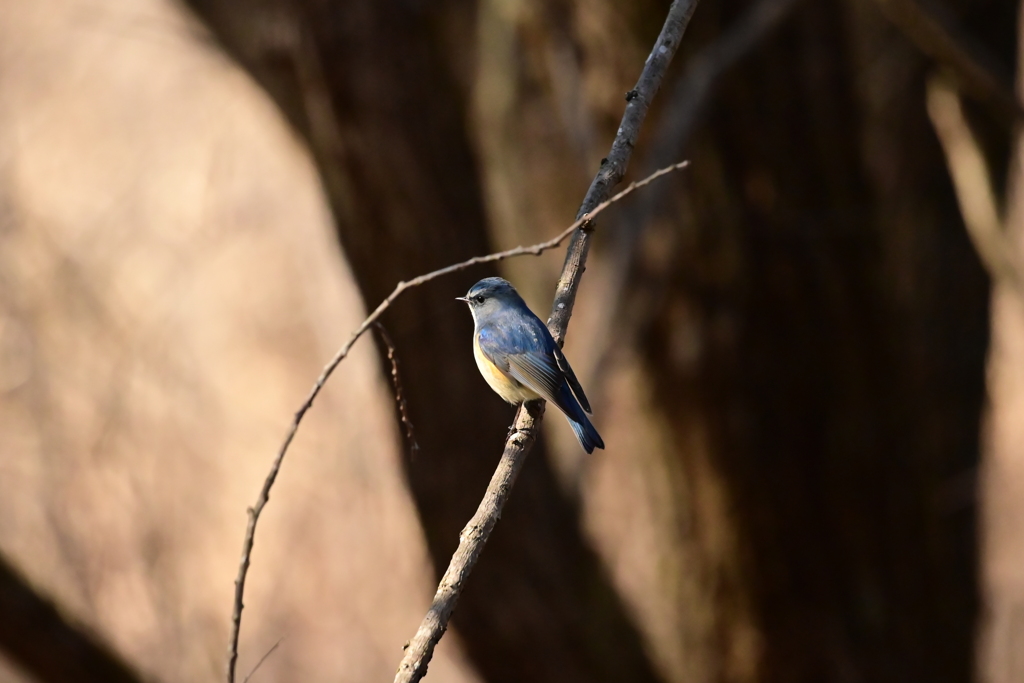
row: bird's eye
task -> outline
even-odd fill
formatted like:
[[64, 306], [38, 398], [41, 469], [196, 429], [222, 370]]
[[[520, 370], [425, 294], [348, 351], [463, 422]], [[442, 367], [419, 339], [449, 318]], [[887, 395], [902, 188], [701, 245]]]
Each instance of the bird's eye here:
[[485, 300], [485, 298], [481, 295], [479, 295], [473, 298], [476, 304], [482, 304]]

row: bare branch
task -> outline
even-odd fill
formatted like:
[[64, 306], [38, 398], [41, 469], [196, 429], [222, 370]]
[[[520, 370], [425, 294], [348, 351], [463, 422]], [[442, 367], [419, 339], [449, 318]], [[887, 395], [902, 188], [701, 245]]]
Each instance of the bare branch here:
[[255, 665], [248, 675], [243, 679], [243, 683], [247, 683], [262, 665], [279, 646], [283, 642], [284, 638], [282, 637], [265, 653]]
[[[674, 0], [668, 12], [664, 26], [646, 62], [636, 87], [627, 94], [627, 106], [609, 155], [603, 162], [587, 193], [577, 216], [583, 228], [573, 232], [559, 281], [548, 326], [556, 342], [563, 343], [587, 257], [591, 237], [590, 220], [624, 175], [643, 122], [699, 0]], [[543, 414], [544, 401], [535, 401], [521, 405], [497, 468], [477, 511], [460, 535], [459, 545], [440, 583], [428, 612], [406, 650], [395, 677], [395, 683], [415, 683], [425, 675], [435, 647], [445, 631], [466, 579], [475, 565], [499, 517], [517, 476], [535, 440]]]
[[927, 84], [927, 109], [946, 157], [947, 165], [967, 232], [978, 255], [993, 281], [1007, 283], [1020, 294], [1024, 293], [1020, 267], [1006, 238], [990, 176], [984, 157], [963, 113], [958, 93], [951, 85], [934, 75]]
[[498, 261], [522, 255], [538, 255], [559, 245], [571, 234], [587, 224], [609, 206], [621, 200], [636, 190], [669, 173], [686, 167], [689, 163], [685, 161], [659, 170], [640, 181], [634, 182], [611, 198], [600, 203], [551, 240], [530, 246], [521, 246], [508, 250], [466, 260], [399, 283], [391, 293], [361, 324], [323, 369], [306, 398], [296, 413], [267, 475], [254, 506], [248, 509], [248, 520], [238, 572], [236, 577], [232, 613], [232, 625], [229, 642], [226, 676], [228, 683], [234, 683], [237, 660], [245, 582], [250, 564], [256, 526], [277, 477], [286, 454], [306, 413], [312, 406], [327, 380], [338, 366], [347, 356], [355, 343], [380, 317], [403, 292], [445, 275], [460, 271], [475, 265]]
[[398, 368], [398, 362], [395, 347], [383, 324], [378, 321], [375, 325], [382, 340], [388, 349], [387, 356], [391, 364], [391, 374], [396, 403], [405, 435], [410, 447], [410, 459], [414, 459], [420, 448], [416, 440], [414, 427], [408, 413], [408, 409], [401, 383]]
[[998, 119], [1010, 125], [1024, 118], [1024, 111], [1011, 86], [1009, 76], [1003, 74], [998, 62], [978, 44], [970, 40], [947, 21], [943, 21], [936, 13], [924, 7], [919, 0], [876, 0], [884, 15], [894, 24], [923, 52], [952, 71], [962, 89], [986, 105]]

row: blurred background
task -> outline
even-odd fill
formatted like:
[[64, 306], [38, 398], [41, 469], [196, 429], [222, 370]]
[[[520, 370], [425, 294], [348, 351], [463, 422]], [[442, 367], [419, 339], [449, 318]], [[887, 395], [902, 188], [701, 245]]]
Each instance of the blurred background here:
[[[1005, 0], [702, 0], [631, 160], [630, 179], [686, 157], [691, 167], [636, 194], [601, 217], [565, 349], [589, 395], [608, 449], [584, 457], [563, 420], [550, 415], [427, 676], [437, 683], [1024, 681], [1024, 269], [1024, 197], [1015, 127], [1022, 117], [1015, 91], [1019, 4]], [[221, 681], [234, 580], [246, 517], [287, 426], [323, 364], [398, 281], [479, 254], [547, 239], [569, 224], [615, 133], [625, 102], [665, 16], [668, 0], [0, 0], [0, 682]], [[404, 443], [381, 345], [367, 336], [337, 371], [305, 421], [262, 518], [249, 575], [238, 668], [240, 680], [272, 649], [252, 681], [389, 681], [496, 463], [513, 411], [489, 391], [470, 356], [471, 317], [454, 298], [481, 276], [506, 275], [545, 318], [564, 254], [557, 250], [438, 279], [405, 295], [383, 318], [394, 341], [419, 452]]]

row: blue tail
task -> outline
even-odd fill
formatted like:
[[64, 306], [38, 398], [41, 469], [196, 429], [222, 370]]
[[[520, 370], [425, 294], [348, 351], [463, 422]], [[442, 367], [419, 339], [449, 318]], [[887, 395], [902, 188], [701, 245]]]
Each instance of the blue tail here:
[[593, 452], [595, 448], [605, 449], [605, 445], [601, 437], [583, 411], [579, 409], [577, 417], [566, 416], [582, 448], [589, 454]]
[[604, 449], [605, 445], [602, 439], [590, 421], [587, 415], [564, 378], [561, 383], [555, 404], [565, 415], [579, 442], [583, 449], [589, 454], [596, 448]]

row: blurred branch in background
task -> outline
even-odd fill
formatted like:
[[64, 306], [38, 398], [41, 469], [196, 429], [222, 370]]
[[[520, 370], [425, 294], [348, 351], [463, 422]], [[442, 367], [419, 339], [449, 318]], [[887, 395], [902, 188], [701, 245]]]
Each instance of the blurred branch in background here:
[[960, 88], [984, 104], [998, 120], [1010, 126], [1024, 118], [1024, 109], [1015, 95], [1009, 77], [997, 59], [980, 44], [961, 31], [947, 18], [921, 4], [921, 0], [875, 0], [883, 13], [894, 24], [923, 52], [949, 69], [955, 77]]
[[119, 655], [93, 636], [67, 621], [50, 600], [39, 595], [11, 565], [0, 555], [0, 647], [5, 655], [22, 667], [41, 683], [139, 683], [140, 678]]
[[[757, 0], [731, 25], [717, 38], [688, 62], [685, 70], [672, 86], [672, 91], [667, 100], [644, 161], [644, 167], [653, 169], [662, 167], [685, 152], [686, 145], [696, 125], [711, 103], [715, 87], [724, 73], [755, 48], [801, 0]], [[648, 194], [644, 202], [637, 205], [636, 211], [656, 209], [670, 189], [663, 187]]]
[[1020, 268], [1012, 248], [1007, 240], [991, 178], [980, 145], [974, 135], [964, 114], [958, 92], [948, 81], [934, 74], [927, 83], [927, 110], [943, 149], [966, 229], [980, 259], [994, 282], [1006, 283], [1020, 295], [1024, 294]]

